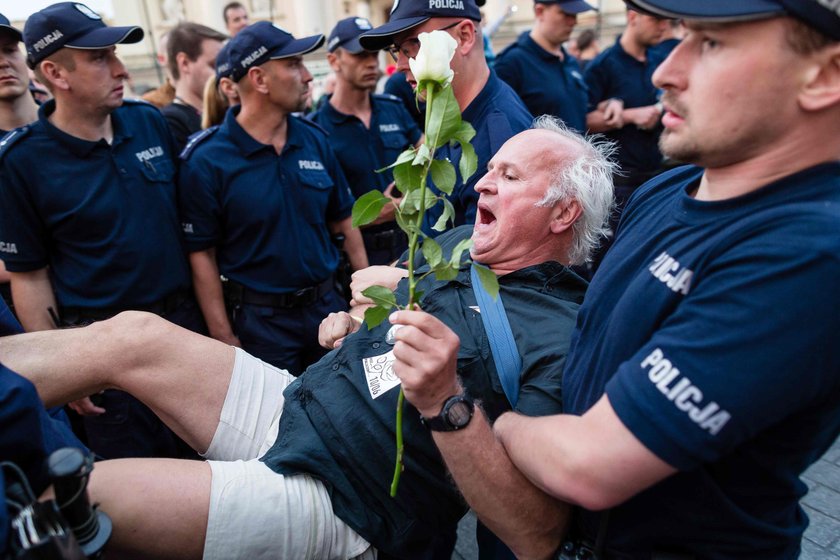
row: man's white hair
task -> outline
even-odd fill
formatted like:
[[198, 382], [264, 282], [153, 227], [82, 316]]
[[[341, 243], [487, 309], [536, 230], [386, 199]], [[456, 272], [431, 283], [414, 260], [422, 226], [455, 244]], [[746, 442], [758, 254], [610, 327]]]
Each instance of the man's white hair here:
[[581, 215], [573, 225], [573, 241], [568, 257], [570, 264], [579, 265], [590, 260], [592, 253], [608, 233], [608, 219], [614, 205], [612, 174], [618, 168], [612, 157], [616, 150], [615, 145], [599, 136], [582, 136], [565, 125], [561, 120], [544, 114], [533, 121], [532, 128], [551, 131], [571, 141], [581, 149], [577, 156], [559, 157], [556, 169], [552, 171], [550, 183], [543, 199], [536, 206], [553, 206], [562, 200], [575, 200], [581, 205]]

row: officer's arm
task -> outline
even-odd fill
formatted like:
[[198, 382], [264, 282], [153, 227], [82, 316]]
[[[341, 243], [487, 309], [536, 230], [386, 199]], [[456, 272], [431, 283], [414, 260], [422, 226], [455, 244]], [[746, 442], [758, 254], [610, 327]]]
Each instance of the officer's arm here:
[[[569, 517], [569, 507], [538, 489], [517, 470], [494, 435], [489, 423], [480, 407], [476, 407], [475, 416], [465, 428], [452, 432], [432, 432], [433, 438], [463, 496], [485, 525], [507, 544], [518, 558], [549, 558], [559, 546]], [[423, 312], [400, 311], [391, 316], [391, 323], [411, 326], [397, 330], [394, 370], [401, 379], [406, 398], [425, 417], [437, 416], [446, 398], [463, 392], [456, 376], [456, 363], [459, 341], [457, 335], [436, 318]]]
[[26, 331], [37, 331], [58, 328], [49, 312], [50, 307], [54, 312], [58, 309], [50, 280], [47, 267], [36, 270], [24, 272], [11, 272], [12, 296], [16, 312], [21, 324]]
[[494, 425], [495, 432], [516, 467], [534, 484], [558, 499], [579, 505], [589, 510], [600, 510], [616, 506], [657, 482], [675, 473], [676, 469], [660, 459], [640, 442], [618, 418], [607, 397], [603, 396], [584, 416], [560, 415], [534, 418], [512, 413], [503, 414]]
[[619, 99], [607, 99], [599, 103], [595, 110], [588, 113], [586, 117], [586, 126], [591, 133], [604, 132], [624, 127], [625, 113], [623, 107], [623, 101]]
[[242, 345], [233, 332], [225, 307], [219, 271], [216, 259], [215, 248], [209, 249], [190, 253], [190, 262], [192, 270], [194, 288], [198, 302], [207, 324], [210, 336], [218, 340], [237, 347]]
[[345, 236], [344, 249], [348, 256], [351, 266], [354, 271], [360, 270], [369, 266], [367, 255], [364, 246], [360, 230], [352, 227], [352, 217], [348, 217], [342, 220], [334, 222], [330, 222], [329, 226], [332, 233], [341, 233]]
[[10, 282], [11, 277], [9, 272], [6, 269], [4, 262], [0, 259], [0, 283]]

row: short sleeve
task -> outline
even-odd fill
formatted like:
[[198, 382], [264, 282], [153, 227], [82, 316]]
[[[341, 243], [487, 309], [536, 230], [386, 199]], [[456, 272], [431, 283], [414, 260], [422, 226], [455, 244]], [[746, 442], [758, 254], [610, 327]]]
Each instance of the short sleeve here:
[[609, 401], [620, 419], [644, 445], [663, 460], [682, 471], [719, 459], [767, 427], [824, 399], [837, 398], [840, 381], [840, 364], [836, 342], [840, 326], [840, 294], [829, 280], [840, 277], [840, 250], [823, 251], [804, 242], [792, 242], [778, 223], [772, 246], [767, 240], [741, 243], [721, 256], [691, 286], [689, 292], [648, 343], [620, 367], [606, 388]]
[[35, 187], [27, 181], [17, 162], [13, 162], [8, 155], [0, 167], [0, 257], [5, 263], [7, 269], [12, 272], [27, 272], [41, 269], [48, 265], [48, 237], [46, 225], [43, 221], [36, 202], [36, 194], [31, 190]]
[[325, 142], [323, 142], [324, 160], [327, 164], [328, 170], [333, 182], [333, 188], [330, 194], [326, 217], [330, 221], [335, 222], [343, 220], [351, 215], [353, 205], [355, 201], [345, 176], [341, 168], [337, 157], [330, 146]]
[[221, 227], [222, 211], [220, 195], [220, 186], [211, 176], [209, 172], [210, 167], [200, 158], [193, 157], [187, 160], [182, 160], [180, 170], [178, 182], [178, 189], [179, 209], [186, 247], [189, 252], [194, 252], [206, 250], [216, 246], [222, 237]]

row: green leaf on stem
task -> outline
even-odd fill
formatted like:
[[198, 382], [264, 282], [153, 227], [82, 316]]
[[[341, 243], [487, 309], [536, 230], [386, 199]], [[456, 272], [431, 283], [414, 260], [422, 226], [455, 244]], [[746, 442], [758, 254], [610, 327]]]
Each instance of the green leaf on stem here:
[[456, 180], [456, 175], [454, 167], [450, 161], [446, 160], [436, 160], [431, 161], [430, 172], [435, 186], [442, 192], [450, 195], [453, 191]]
[[393, 308], [396, 307], [396, 299], [394, 293], [387, 288], [377, 285], [372, 285], [361, 292], [367, 297], [374, 301], [376, 305], [389, 308]]
[[448, 281], [453, 280], [457, 277], [459, 270], [459, 266], [453, 266], [451, 263], [444, 260], [440, 262], [437, 266], [432, 268], [436, 279], [439, 281]]
[[432, 269], [434, 268], [442, 262], [443, 258], [443, 253], [439, 244], [431, 238], [424, 239], [421, 250], [426, 261]]
[[377, 306], [366, 308], [364, 315], [365, 320], [368, 330], [371, 330], [383, 322], [391, 313], [391, 308]]
[[403, 151], [393, 163], [383, 168], [376, 170], [377, 173], [382, 173], [388, 169], [396, 167], [405, 163], [413, 161], [416, 155], [417, 150], [414, 146]]
[[462, 253], [472, 247], [472, 239], [464, 239], [457, 244], [453, 249], [450, 258], [450, 264], [457, 269], [460, 267], [462, 258]]
[[412, 162], [412, 166], [422, 166], [429, 162], [431, 158], [431, 152], [429, 147], [427, 143], [423, 143], [417, 148], [417, 152]]
[[357, 199], [352, 208], [352, 227], [357, 228], [372, 223], [379, 215], [384, 206], [388, 203], [390, 199], [386, 197], [378, 190], [374, 189], [366, 193]]
[[[415, 211], [421, 211], [429, 209], [436, 204], [438, 198], [431, 190], [426, 187], [422, 189], [418, 189], [411, 191], [404, 195], [400, 207], [404, 209], [411, 209]], [[421, 208], [421, 200], [422, 198], [423, 208]]]
[[433, 226], [432, 229], [436, 231], [442, 232], [446, 230], [447, 222], [454, 219], [455, 213], [454, 207], [447, 197], [441, 197], [444, 205], [444, 207], [441, 215]]
[[477, 156], [473, 147], [469, 142], [461, 142], [462, 153], [459, 163], [459, 169], [463, 183], [466, 183], [475, 172], [477, 168], [478, 160]]
[[499, 290], [498, 277], [492, 270], [485, 266], [473, 262], [472, 266], [474, 267], [477, 272], [480, 281], [486, 292], [495, 300], [498, 298]]
[[459, 131], [461, 123], [461, 112], [451, 86], [447, 86], [435, 93], [431, 107], [431, 112], [427, 117], [426, 127], [425, 131], [427, 140], [433, 144], [434, 149], [444, 145]]
[[420, 231], [416, 223], [416, 218], [417, 212], [415, 209], [403, 208], [397, 208], [395, 211], [395, 219], [400, 228], [410, 237], [413, 234], [419, 234]]
[[422, 168], [413, 166], [410, 162], [405, 162], [394, 168], [393, 173], [395, 182], [397, 187], [401, 193], [406, 194], [420, 188], [422, 184]]
[[469, 122], [462, 121], [457, 131], [453, 137], [453, 140], [458, 142], [462, 144], [470, 142], [474, 137], [476, 133], [475, 130]]

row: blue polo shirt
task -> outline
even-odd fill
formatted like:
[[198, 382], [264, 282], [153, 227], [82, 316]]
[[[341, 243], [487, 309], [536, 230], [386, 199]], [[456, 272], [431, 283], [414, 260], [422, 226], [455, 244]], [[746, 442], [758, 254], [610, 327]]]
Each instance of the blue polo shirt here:
[[[510, 86], [498, 78], [494, 71], [490, 70], [489, 79], [478, 95], [466, 108], [462, 113], [462, 118], [474, 127], [476, 134], [472, 141], [478, 160], [476, 172], [464, 183], [458, 170], [461, 153], [460, 144], [442, 146], [435, 154], [435, 159], [449, 159], [455, 167], [457, 176], [455, 187], [449, 198], [455, 209], [454, 226], [474, 223], [477, 209], [478, 194], [474, 187], [487, 170], [488, 162], [508, 139], [531, 126], [533, 119], [525, 106]], [[438, 204], [427, 211], [424, 217], [423, 232], [433, 237], [440, 234], [432, 228], [443, 211], [443, 204]], [[435, 192], [440, 193], [429, 177], [429, 186]]]
[[526, 31], [521, 34], [516, 42], [504, 49], [497, 57], [494, 68], [500, 78], [510, 85], [522, 100], [532, 116], [537, 117], [546, 114], [560, 118], [570, 127], [579, 132], [585, 132], [588, 100], [588, 91], [577, 60], [571, 56], [561, 47], [563, 59], [545, 50], [531, 38], [530, 32]]
[[402, 151], [414, 145], [419, 139], [422, 133], [399, 99], [393, 96], [375, 94], [370, 96], [372, 110], [369, 129], [355, 116], [342, 113], [337, 110], [327, 101], [318, 112], [310, 117], [327, 132], [329, 143], [336, 155], [354, 196], [359, 197], [374, 189], [382, 191], [393, 181], [393, 172], [389, 169], [377, 174], [376, 170], [384, 168], [393, 163]]
[[339, 255], [331, 240], [328, 224], [350, 216], [354, 199], [324, 132], [318, 125], [299, 117], [289, 116], [286, 143], [279, 157], [273, 146], [260, 143], [248, 134], [236, 120], [240, 107], [227, 111], [223, 124], [195, 137], [183, 152], [179, 194], [183, 226], [188, 248], [192, 253], [215, 247], [220, 273], [253, 290], [268, 293], [287, 293], [322, 282], [336, 270]]
[[[663, 59], [662, 54], [651, 48], [647, 49], [645, 62], [641, 62], [629, 55], [620, 45], [620, 35], [616, 40], [615, 44], [602, 52], [588, 64], [584, 73], [584, 78], [589, 90], [589, 112], [595, 110], [601, 101], [613, 98], [622, 99], [625, 108], [632, 108], [653, 105], [659, 101], [659, 90], [652, 84], [652, 75]], [[643, 130], [629, 123], [622, 128], [603, 133], [607, 138], [616, 142], [618, 147], [617, 158], [622, 170], [628, 172], [653, 172], [661, 167], [662, 155], [658, 147], [658, 141], [661, 130], [659, 126], [651, 130]]]
[[[564, 411], [582, 415], [605, 393], [619, 420], [646, 448], [680, 471], [610, 510], [606, 557], [649, 558], [653, 548], [710, 560], [739, 558], [796, 559], [808, 517], [797, 502], [808, 490], [799, 476], [831, 446], [840, 433], [840, 352], [836, 339], [840, 328], [840, 293], [834, 287], [840, 268], [840, 163], [832, 162], [806, 169], [737, 198], [707, 202], [692, 198], [704, 170], [688, 166], [662, 174], [636, 191], [626, 207], [613, 245], [593, 281], [580, 311], [563, 380]], [[581, 512], [580, 530], [594, 540], [601, 520], [597, 512]]]
[[178, 225], [175, 194], [175, 160], [169, 130], [159, 111], [147, 103], [127, 101], [111, 113], [114, 137], [110, 145], [103, 140], [92, 142], [72, 136], [56, 128], [47, 118], [55, 110], [55, 101], [50, 101], [39, 108], [39, 120], [7, 136], [0, 152], [0, 254], [10, 272], [27, 272], [49, 267], [55, 295], [60, 305], [90, 308], [129, 308], [153, 303], [177, 290], [189, 288], [189, 272]]

